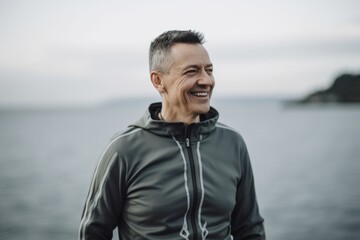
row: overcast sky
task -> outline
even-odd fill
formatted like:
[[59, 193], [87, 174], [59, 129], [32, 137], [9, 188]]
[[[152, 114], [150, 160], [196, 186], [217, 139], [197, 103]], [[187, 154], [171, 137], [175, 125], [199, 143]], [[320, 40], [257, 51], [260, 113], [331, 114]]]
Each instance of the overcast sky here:
[[148, 66], [148, 48], [151, 41], [158, 35], [167, 30], [178, 29], [193, 29], [203, 32], [207, 41], [205, 45], [214, 64], [214, 73], [216, 81], [214, 96], [263, 96], [274, 95], [301, 96], [311, 91], [328, 86], [337, 75], [345, 72], [360, 73], [360, 0], [246, 0], [199, 1], [141, 0], [136, 1], [64, 0], [55, 1], [43, 0], [0, 0], [0, 105], [73, 105], [98, 103], [115, 98], [125, 97], [158, 96], [149, 81]]

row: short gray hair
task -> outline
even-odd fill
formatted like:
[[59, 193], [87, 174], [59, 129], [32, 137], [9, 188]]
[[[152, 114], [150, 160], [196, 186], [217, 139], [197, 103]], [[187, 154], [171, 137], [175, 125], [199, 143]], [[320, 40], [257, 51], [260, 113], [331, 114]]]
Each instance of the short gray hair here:
[[176, 30], [170, 30], [172, 31], [167, 31], [163, 33], [153, 40], [150, 45], [149, 56], [149, 65], [150, 71], [155, 71], [166, 72], [166, 66], [168, 54], [170, 49], [174, 44], [179, 43], [200, 44], [204, 44], [204, 36], [202, 33], [191, 30], [184, 31]]

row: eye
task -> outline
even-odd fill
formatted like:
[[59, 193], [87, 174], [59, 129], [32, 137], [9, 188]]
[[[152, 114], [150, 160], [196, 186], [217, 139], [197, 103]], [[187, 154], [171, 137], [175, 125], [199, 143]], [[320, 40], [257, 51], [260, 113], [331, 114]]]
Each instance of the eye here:
[[197, 74], [198, 70], [197, 72], [197, 69], [190, 69], [186, 71], [185, 74], [188, 75], [193, 75]]
[[206, 68], [206, 71], [208, 75], [212, 75], [213, 71], [213, 69], [212, 68], [208, 68], [207, 70]]

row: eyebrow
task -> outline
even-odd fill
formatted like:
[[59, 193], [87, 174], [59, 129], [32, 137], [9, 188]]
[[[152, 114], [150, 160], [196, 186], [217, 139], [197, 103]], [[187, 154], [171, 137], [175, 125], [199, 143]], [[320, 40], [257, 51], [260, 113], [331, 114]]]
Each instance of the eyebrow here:
[[[192, 68], [196, 68], [196, 69], [200, 68], [200, 65], [194, 64], [186, 66], [185, 65], [184, 69]], [[211, 63], [204, 66], [206, 67], [204, 68], [213, 67], [213, 64]]]

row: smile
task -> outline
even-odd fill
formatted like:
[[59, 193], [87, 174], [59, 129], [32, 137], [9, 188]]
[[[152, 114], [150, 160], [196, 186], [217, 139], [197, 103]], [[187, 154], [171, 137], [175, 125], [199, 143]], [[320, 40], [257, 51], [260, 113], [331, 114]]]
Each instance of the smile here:
[[197, 97], [207, 97], [209, 93], [207, 92], [200, 91], [198, 92], [191, 92], [190, 94]]

